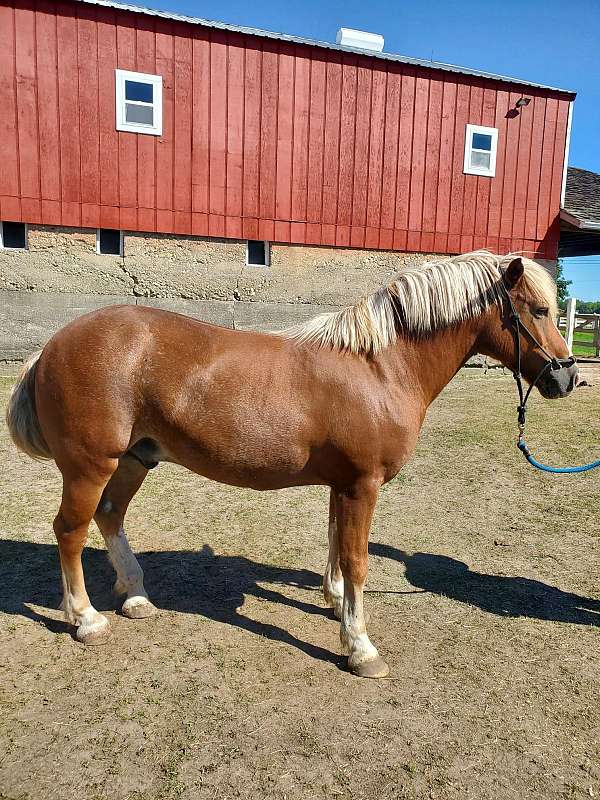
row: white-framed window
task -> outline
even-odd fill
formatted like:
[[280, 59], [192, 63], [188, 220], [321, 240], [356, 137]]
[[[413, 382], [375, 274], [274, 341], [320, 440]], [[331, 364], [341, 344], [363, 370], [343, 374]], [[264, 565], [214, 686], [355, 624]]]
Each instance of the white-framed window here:
[[124, 240], [123, 231], [112, 229], [97, 229], [96, 236], [96, 253], [103, 255], [110, 255], [123, 257], [124, 253]]
[[270, 264], [270, 242], [259, 240], [247, 240], [246, 257], [246, 265], [264, 266], [268, 267]]
[[115, 73], [116, 81], [116, 130], [162, 136], [162, 76], [132, 72], [116, 69]]
[[466, 124], [464, 160], [464, 173], [491, 177], [495, 176], [497, 145], [498, 139], [498, 129], [476, 125]]
[[26, 223], [18, 222], [2, 221], [0, 224], [0, 249], [28, 250], [28, 229]]

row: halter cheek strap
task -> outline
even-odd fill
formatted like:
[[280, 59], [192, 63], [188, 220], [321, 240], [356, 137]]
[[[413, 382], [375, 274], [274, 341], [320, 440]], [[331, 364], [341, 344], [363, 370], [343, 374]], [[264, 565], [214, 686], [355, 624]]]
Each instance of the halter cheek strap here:
[[[518, 416], [519, 436], [519, 442], [523, 440], [527, 403], [531, 393], [545, 374], [549, 371], [554, 371], [573, 366], [577, 362], [572, 355], [566, 359], [558, 359], [550, 354], [528, 327], [524, 325], [515, 307], [506, 284], [502, 281], [501, 285], [509, 308], [509, 317], [512, 324], [514, 335], [516, 363], [513, 375], [517, 385], [519, 396]], [[522, 353], [521, 346], [521, 331], [526, 334], [538, 349], [545, 355], [547, 360], [525, 393], [521, 370]]]

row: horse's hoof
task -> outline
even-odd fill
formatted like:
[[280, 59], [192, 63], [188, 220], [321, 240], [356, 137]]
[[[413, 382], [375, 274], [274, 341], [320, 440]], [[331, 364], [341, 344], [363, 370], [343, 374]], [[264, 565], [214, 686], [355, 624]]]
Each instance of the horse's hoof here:
[[100, 645], [106, 643], [110, 637], [110, 629], [108, 621], [99, 614], [100, 620], [91, 624], [80, 625], [77, 630], [76, 635], [76, 639], [80, 642], [86, 645], [93, 646]]
[[379, 655], [376, 658], [368, 661], [365, 661], [355, 665], [349, 665], [349, 668], [352, 674], [358, 676], [356, 677], [377, 679], [386, 677], [389, 673], [389, 667]]
[[122, 607], [122, 611], [123, 615], [131, 619], [142, 619], [147, 618], [157, 613], [157, 608], [146, 598], [138, 597], [127, 598]]

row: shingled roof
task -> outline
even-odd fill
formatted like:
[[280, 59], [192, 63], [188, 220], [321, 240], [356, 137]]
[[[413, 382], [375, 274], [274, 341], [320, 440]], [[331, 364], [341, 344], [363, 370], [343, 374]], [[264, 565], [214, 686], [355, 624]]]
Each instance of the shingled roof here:
[[567, 171], [567, 177], [564, 206], [564, 210], [582, 223], [577, 227], [588, 228], [595, 224], [600, 225], [600, 174], [579, 168], [569, 167]]
[[561, 224], [561, 231], [559, 249], [559, 256], [577, 256], [594, 255], [600, 253], [600, 174], [574, 167], [568, 167], [564, 205], [560, 212]]

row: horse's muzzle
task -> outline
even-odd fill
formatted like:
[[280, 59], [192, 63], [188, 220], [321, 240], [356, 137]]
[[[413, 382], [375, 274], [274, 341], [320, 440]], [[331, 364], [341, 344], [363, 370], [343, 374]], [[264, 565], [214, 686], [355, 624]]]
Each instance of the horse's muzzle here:
[[578, 368], [574, 360], [569, 359], [568, 366], [561, 366], [557, 369], [550, 369], [543, 375], [538, 384], [539, 390], [543, 397], [550, 399], [555, 399], [565, 397], [577, 386], [578, 378]]

